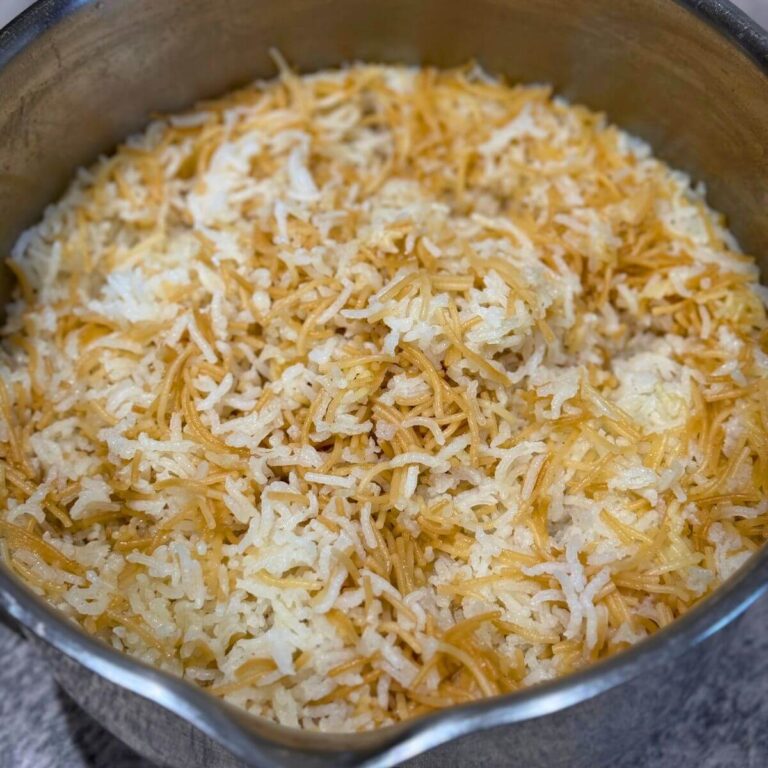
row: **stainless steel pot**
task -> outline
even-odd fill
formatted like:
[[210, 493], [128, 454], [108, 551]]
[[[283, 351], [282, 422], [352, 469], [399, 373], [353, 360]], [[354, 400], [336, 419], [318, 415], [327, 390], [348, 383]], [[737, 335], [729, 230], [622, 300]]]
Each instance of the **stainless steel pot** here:
[[[608, 113], [612, 120], [651, 141], [659, 155], [708, 183], [711, 203], [725, 212], [742, 244], [768, 267], [768, 36], [724, 0], [279, 0], [42, 0], [0, 34], [0, 253], [4, 251], [59, 193], [77, 166], [90, 161], [146, 122], [151, 112], [174, 110], [273, 71], [267, 51], [273, 45], [301, 69], [315, 69], [355, 59], [457, 64], [473, 59], [516, 80], [552, 82], [562, 94]], [[327, 735], [294, 731], [246, 715], [179, 680], [127, 658], [88, 637], [52, 611], [0, 567], [0, 603], [48, 658], [60, 684], [85, 710], [138, 752], [174, 768], [221, 768], [232, 766], [388, 766], [419, 756], [418, 765], [515, 765], [577, 768], [610, 765], [672, 714], [721, 653], [722, 635], [708, 639], [748, 607], [768, 586], [768, 550], [764, 550], [712, 597], [681, 620], [629, 652], [558, 681], [367, 734]], [[0, 305], [9, 297], [11, 279], [0, 274]]]

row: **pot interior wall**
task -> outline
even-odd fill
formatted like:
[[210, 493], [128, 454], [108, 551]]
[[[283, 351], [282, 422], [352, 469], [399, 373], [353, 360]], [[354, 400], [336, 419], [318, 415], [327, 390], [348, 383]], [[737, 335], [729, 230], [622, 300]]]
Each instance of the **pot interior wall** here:
[[[707, 23], [672, 0], [316, 0], [126, 0], [70, 1], [71, 11], [60, 18], [65, 1], [43, 0], [36, 11], [0, 37], [0, 255], [6, 256], [19, 233], [38, 219], [44, 207], [59, 195], [77, 167], [112, 149], [124, 136], [142, 127], [153, 113], [176, 110], [256, 78], [276, 73], [268, 49], [275, 46], [297, 69], [308, 70], [359, 60], [459, 65], [475, 58], [491, 72], [506, 74], [512, 81], [549, 82], [564, 96], [606, 112], [611, 120], [650, 141], [659, 155], [708, 184], [711, 203], [726, 214], [738, 238], [768, 272], [768, 155], [768, 82], [754, 62]], [[8, 272], [0, 273], [0, 308], [10, 296], [11, 283]]]

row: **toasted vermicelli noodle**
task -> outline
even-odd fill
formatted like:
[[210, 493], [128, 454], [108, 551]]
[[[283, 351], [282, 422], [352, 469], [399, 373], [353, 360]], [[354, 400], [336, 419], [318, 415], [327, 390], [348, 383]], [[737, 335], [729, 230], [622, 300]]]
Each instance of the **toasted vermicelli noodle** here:
[[61, 201], [19, 240], [10, 260], [20, 287], [8, 313], [0, 362], [0, 554], [26, 581], [89, 632], [119, 649], [197, 683], [256, 714], [293, 726], [331, 730], [365, 729], [546, 680], [627, 647], [674, 620], [739, 568], [763, 542], [768, 526], [768, 320], [756, 269], [686, 177], [653, 158], [648, 148], [589, 111], [553, 98], [546, 87], [508, 87], [472, 67], [457, 71], [359, 66], [303, 77], [289, 73], [155, 123], [77, 178]]

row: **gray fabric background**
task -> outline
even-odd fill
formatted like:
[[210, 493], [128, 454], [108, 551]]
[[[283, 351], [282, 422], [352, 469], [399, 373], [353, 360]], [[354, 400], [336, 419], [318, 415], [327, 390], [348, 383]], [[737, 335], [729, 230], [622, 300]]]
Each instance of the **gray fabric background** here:
[[[624, 760], [610, 768], [761, 768], [768, 765], [768, 600], [763, 600], [742, 619], [730, 647], [724, 650], [722, 666], [714, 678], [702, 680], [677, 719], [654, 736], [640, 760]], [[0, 625], [0, 768], [153, 768], [113, 738], [79, 710], [57, 687], [42, 663], [20, 638]], [[736, 0], [739, 4], [768, 27], [768, 0]], [[0, 0], [0, 28], [28, 4], [28, 0]]]

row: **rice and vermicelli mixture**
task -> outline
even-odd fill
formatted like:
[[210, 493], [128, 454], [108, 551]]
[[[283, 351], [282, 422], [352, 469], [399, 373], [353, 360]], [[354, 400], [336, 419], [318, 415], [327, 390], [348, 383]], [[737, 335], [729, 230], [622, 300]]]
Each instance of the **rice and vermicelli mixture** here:
[[300, 78], [290, 73], [157, 123], [78, 177], [63, 199], [16, 245], [11, 262], [20, 287], [9, 312], [0, 364], [1, 553], [15, 571], [84, 628], [119, 649], [191, 680], [250, 711], [289, 725], [330, 730], [364, 729], [550, 679], [629, 646], [669, 623], [732, 574], [762, 543], [768, 527], [768, 322], [757, 271], [685, 176], [654, 159], [647, 148], [593, 113], [552, 98], [546, 87], [508, 87], [473, 69], [455, 71], [361, 66]]

